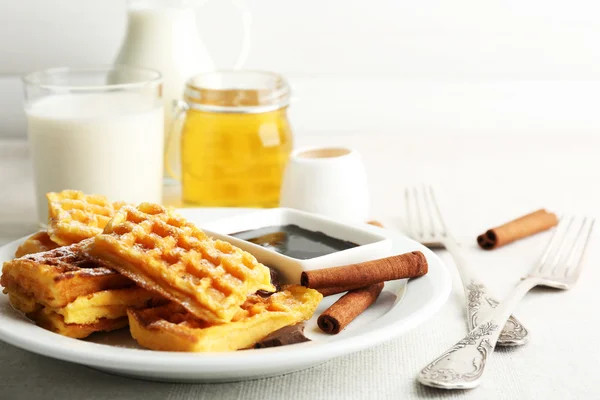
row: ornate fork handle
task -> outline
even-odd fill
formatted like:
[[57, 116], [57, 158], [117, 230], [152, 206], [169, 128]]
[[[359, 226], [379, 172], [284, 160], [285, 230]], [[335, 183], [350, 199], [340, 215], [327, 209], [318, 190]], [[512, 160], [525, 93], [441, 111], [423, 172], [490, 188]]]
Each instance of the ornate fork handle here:
[[[468, 329], [471, 330], [479, 324], [480, 316], [490, 315], [493, 310], [499, 304], [498, 301], [487, 295], [487, 288], [482, 284], [472, 280], [465, 286], [467, 301], [468, 325]], [[528, 331], [520, 322], [517, 318], [511, 315], [508, 319], [500, 333], [498, 343], [503, 346], [517, 346], [526, 343], [528, 339]]]
[[[498, 305], [498, 301], [489, 296], [486, 288], [484, 284], [473, 279], [474, 273], [470, 271], [460, 249], [452, 239], [443, 243], [447, 250], [451, 253], [460, 272], [460, 275], [463, 280], [463, 284], [467, 301], [468, 328], [470, 331], [477, 326], [481, 318], [491, 314], [494, 308]], [[528, 330], [522, 325], [518, 319], [511, 315], [508, 319], [501, 332], [498, 340], [498, 344], [504, 346], [518, 346], [526, 343], [528, 339]]]
[[536, 280], [526, 279], [519, 284], [503, 304], [493, 310], [484, 321], [471, 330], [466, 336], [421, 370], [417, 378], [423, 385], [446, 389], [468, 389], [478, 386], [488, 360], [491, 355], [501, 333], [500, 327], [508, 320], [511, 312], [523, 296], [536, 284]]

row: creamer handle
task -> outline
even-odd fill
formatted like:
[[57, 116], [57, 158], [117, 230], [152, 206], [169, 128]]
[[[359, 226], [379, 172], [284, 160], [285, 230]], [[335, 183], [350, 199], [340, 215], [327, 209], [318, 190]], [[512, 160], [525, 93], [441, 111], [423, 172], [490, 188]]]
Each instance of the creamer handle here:
[[173, 100], [173, 112], [174, 116], [168, 135], [166, 143], [164, 156], [165, 168], [169, 176], [178, 181], [181, 181], [181, 151], [180, 147], [182, 124], [185, 115], [189, 107], [185, 101], [181, 100]]

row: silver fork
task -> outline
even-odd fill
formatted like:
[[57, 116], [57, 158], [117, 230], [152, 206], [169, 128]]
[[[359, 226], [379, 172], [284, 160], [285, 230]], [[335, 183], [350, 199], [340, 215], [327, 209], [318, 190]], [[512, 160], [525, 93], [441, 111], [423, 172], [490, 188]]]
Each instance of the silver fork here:
[[[407, 217], [411, 237], [428, 247], [443, 247], [452, 255], [460, 275], [467, 301], [467, 323], [469, 331], [478, 325], [480, 317], [488, 314], [497, 306], [498, 302], [487, 294], [487, 290], [485, 286], [476, 276], [466, 261], [459, 246], [448, 230], [442, 216], [432, 187], [423, 185], [419, 188], [415, 187], [405, 189]], [[515, 317], [510, 316], [501, 333], [497, 344], [504, 346], [518, 346], [526, 343], [528, 339], [528, 331]]]
[[478, 386], [485, 368], [492, 353], [500, 333], [499, 327], [506, 321], [512, 311], [529, 290], [539, 285], [565, 290], [571, 288], [576, 282], [581, 272], [583, 257], [593, 229], [594, 219], [569, 217], [562, 219], [537, 264], [500, 305], [466, 336], [424, 368], [418, 375], [418, 381], [425, 385], [445, 389], [469, 389]]

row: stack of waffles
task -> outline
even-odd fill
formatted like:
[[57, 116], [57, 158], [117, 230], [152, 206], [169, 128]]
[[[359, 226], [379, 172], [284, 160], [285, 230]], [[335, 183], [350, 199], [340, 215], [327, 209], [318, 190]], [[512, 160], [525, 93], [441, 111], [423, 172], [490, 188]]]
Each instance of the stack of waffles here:
[[17, 258], [4, 264], [0, 282], [12, 305], [42, 327], [70, 337], [83, 338], [94, 332], [118, 329], [129, 325], [132, 336], [144, 347], [157, 350], [182, 351], [226, 351], [248, 348], [275, 330], [310, 318], [322, 297], [317, 291], [294, 285], [288, 286], [269, 296], [258, 296], [255, 291], [274, 292], [269, 270], [250, 254], [225, 242], [213, 239], [170, 209], [155, 204], [143, 203], [138, 206], [111, 203], [101, 196], [90, 196], [74, 190], [49, 194], [49, 230], [32, 235], [17, 251]]

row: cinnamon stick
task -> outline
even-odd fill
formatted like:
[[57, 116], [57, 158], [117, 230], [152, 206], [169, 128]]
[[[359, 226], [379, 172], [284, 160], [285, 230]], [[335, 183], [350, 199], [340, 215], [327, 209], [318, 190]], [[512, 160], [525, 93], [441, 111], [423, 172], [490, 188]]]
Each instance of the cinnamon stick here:
[[319, 292], [325, 297], [345, 292], [363, 287], [365, 287], [362, 285], [353, 285], [349, 286], [340, 286], [328, 287], [316, 289]]
[[478, 236], [477, 241], [480, 247], [486, 250], [491, 250], [543, 231], [550, 229], [558, 224], [558, 217], [553, 213], [549, 212], [544, 209], [541, 209], [521, 217], [502, 225], [489, 230], [483, 234]]
[[370, 220], [372, 221], [368, 221], [367, 224], [368, 224], [382, 228], [384, 228], [383, 224], [381, 222], [374, 220]]
[[301, 285], [315, 289], [333, 287], [357, 287], [366, 286], [385, 281], [418, 277], [426, 274], [428, 270], [428, 265], [425, 256], [419, 251], [412, 252], [376, 260], [344, 266], [302, 272], [301, 277]]
[[384, 283], [380, 282], [366, 287], [353, 290], [343, 296], [318, 317], [317, 323], [320, 329], [327, 333], [336, 334], [340, 332], [352, 321], [372, 304], [374, 303], [383, 289]]

